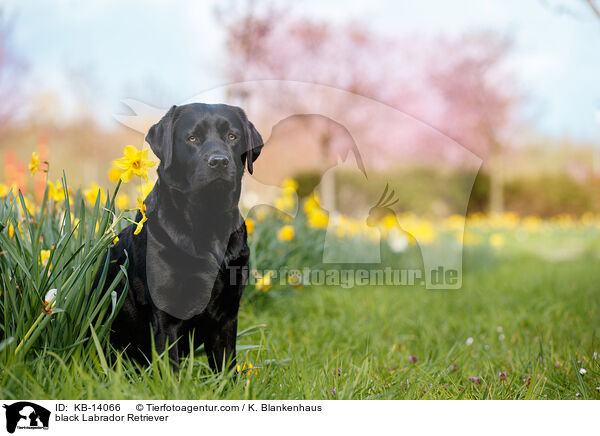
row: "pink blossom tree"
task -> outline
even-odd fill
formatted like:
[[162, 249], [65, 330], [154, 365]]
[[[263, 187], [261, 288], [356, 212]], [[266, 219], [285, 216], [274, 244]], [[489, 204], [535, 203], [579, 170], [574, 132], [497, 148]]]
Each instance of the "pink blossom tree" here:
[[[506, 145], [504, 134], [517, 102], [513, 81], [503, 68], [508, 48], [507, 42], [490, 34], [473, 34], [455, 40], [406, 38], [401, 40], [386, 38], [356, 24], [334, 24], [296, 16], [289, 12], [272, 6], [250, 2], [248, 9], [239, 15], [226, 17], [228, 60], [226, 75], [233, 82], [268, 79], [316, 83], [341, 89], [377, 100], [414, 117], [419, 122], [404, 127], [401, 136], [385, 133], [395, 126], [387, 126], [359, 107], [349, 107], [340, 102], [339, 109], [356, 126], [367, 131], [371, 139], [369, 149], [360, 151], [372, 163], [386, 164], [396, 159], [430, 161], [440, 159], [451, 163], [454, 149], [431, 138], [420, 125], [424, 123], [447, 135], [483, 158], [490, 157], [493, 189], [490, 208], [497, 211], [502, 209], [501, 149]], [[229, 97], [248, 106], [266, 100], [271, 110], [282, 104], [295, 104], [297, 113], [309, 113], [316, 101], [282, 95], [253, 95], [249, 93]], [[323, 159], [327, 162], [338, 148], [347, 148], [349, 144], [336, 144], [336, 138], [327, 122], [309, 128], [318, 129]], [[333, 191], [332, 180], [322, 180], [324, 191]], [[331, 199], [326, 199], [330, 209], [334, 209]]]
[[[439, 40], [436, 46], [437, 50], [427, 66], [429, 82], [439, 97], [441, 108], [437, 122], [440, 129], [463, 145], [472, 150], [485, 160], [490, 178], [489, 210], [493, 212], [501, 212], [503, 208], [503, 150], [510, 145], [510, 138], [515, 121], [515, 110], [522, 98], [515, 85], [516, 80], [504, 65], [510, 46], [509, 42], [492, 34], [480, 33], [463, 36], [454, 40]], [[424, 113], [420, 115], [426, 118], [428, 114]], [[445, 56], [450, 52], [453, 56]]]

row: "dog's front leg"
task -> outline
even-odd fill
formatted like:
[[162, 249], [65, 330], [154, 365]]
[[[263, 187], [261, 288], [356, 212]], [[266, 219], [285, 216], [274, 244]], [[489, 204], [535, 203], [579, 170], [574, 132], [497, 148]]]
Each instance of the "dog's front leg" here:
[[[232, 369], [236, 367], [236, 349], [237, 327], [237, 313], [235, 317], [228, 318], [218, 323], [212, 331], [210, 337], [205, 338], [205, 349], [210, 367], [214, 371], [219, 371], [228, 369]], [[227, 367], [223, 366], [227, 363]]]
[[168, 354], [170, 363], [174, 371], [179, 371], [179, 358], [178, 343], [181, 321], [160, 310], [155, 309], [153, 314], [152, 323], [156, 351], [160, 354], [163, 353], [168, 345], [169, 349]]

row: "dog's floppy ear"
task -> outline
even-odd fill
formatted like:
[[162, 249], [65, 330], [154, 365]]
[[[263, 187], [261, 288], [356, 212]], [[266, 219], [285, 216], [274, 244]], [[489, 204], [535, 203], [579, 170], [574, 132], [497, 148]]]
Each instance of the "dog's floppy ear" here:
[[174, 116], [177, 106], [173, 105], [170, 109], [163, 117], [160, 121], [151, 127], [148, 132], [145, 139], [149, 144], [155, 155], [160, 159], [166, 169], [171, 165], [173, 149], [173, 132]]
[[245, 151], [241, 154], [242, 163], [247, 164], [248, 172], [253, 175], [253, 164], [260, 154], [264, 144], [262, 137], [252, 123], [248, 119], [245, 113], [241, 108], [235, 107], [235, 109], [244, 127], [246, 147]]
[[262, 137], [257, 130], [253, 124], [249, 121], [247, 121], [247, 147], [248, 151], [246, 156], [248, 171], [251, 175], [253, 172], [253, 162], [257, 159], [261, 152], [264, 145]]

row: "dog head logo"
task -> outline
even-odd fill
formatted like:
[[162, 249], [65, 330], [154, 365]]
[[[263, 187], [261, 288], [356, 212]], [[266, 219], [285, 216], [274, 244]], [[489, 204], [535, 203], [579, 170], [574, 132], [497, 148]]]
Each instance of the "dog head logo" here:
[[6, 417], [6, 428], [9, 433], [14, 433], [17, 428], [22, 429], [48, 429], [50, 416], [51, 412], [43, 407], [31, 402], [22, 401], [8, 405], [4, 405]]

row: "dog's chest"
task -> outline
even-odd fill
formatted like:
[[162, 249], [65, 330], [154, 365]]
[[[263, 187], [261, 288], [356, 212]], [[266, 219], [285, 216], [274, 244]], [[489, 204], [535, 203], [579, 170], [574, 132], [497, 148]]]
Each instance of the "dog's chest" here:
[[210, 301], [213, 288], [225, 257], [226, 248], [213, 250], [206, 250], [202, 257], [196, 257], [190, 256], [181, 251], [168, 248], [157, 239], [150, 229], [147, 234], [146, 269], [147, 281], [149, 293], [156, 307], [174, 317], [185, 320], [202, 313]]

